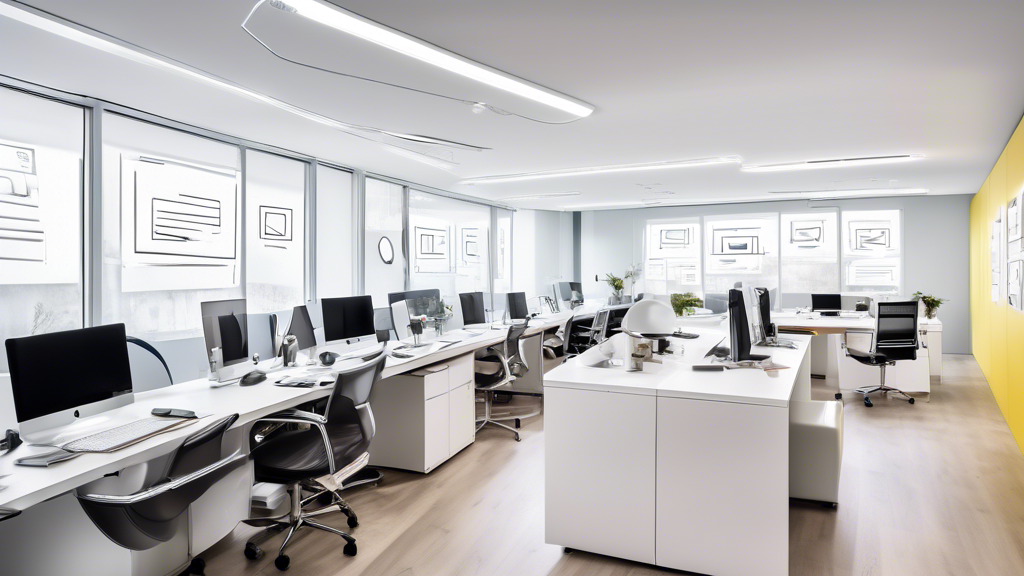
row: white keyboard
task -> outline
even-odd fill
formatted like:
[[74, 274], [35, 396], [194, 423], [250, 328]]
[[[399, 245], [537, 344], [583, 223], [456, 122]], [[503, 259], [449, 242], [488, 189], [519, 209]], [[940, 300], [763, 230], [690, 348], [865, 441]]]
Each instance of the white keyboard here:
[[154, 417], [136, 421], [65, 443], [59, 447], [68, 452], [106, 452], [132, 444], [154, 435], [191, 422], [192, 420], [159, 418]]

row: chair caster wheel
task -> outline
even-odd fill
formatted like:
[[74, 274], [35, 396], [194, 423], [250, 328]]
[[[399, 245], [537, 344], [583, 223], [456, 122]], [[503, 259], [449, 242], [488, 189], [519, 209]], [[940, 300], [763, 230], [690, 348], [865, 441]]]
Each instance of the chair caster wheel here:
[[191, 562], [189, 568], [189, 573], [195, 575], [203, 576], [205, 574], [205, 570], [206, 564], [204, 560], [200, 558], [194, 558]]
[[515, 440], [516, 442], [520, 442], [521, 440], [521, 436], [517, 433], [515, 436]]
[[259, 559], [263, 557], [265, 553], [260, 547], [255, 544], [251, 542], [247, 542], [245, 547], [244, 552], [245, 557], [251, 560], [255, 560]]
[[842, 393], [836, 393], [835, 395], [835, 399], [837, 400], [841, 400], [843, 397]]
[[566, 547], [563, 549], [563, 553], [568, 554], [572, 553], [573, 551], [574, 550], [568, 547]]
[[915, 403], [915, 399], [912, 397], [908, 400], [909, 404], [913, 404]]
[[355, 556], [357, 553], [357, 546], [355, 542], [350, 542], [345, 545], [343, 549], [343, 553], [348, 556]]
[[290, 559], [288, 555], [281, 554], [276, 558], [274, 563], [277, 568], [282, 571], [288, 570], [290, 563]]
[[521, 427], [521, 420], [518, 418], [516, 418], [514, 422], [514, 426], [517, 430], [518, 429]]
[[872, 400], [871, 402], [870, 398], [865, 397], [864, 401], [864, 405], [867, 407], [872, 407], [873, 405]]
[[359, 523], [357, 516], [353, 515], [349, 517], [348, 516], [347, 523], [350, 528], [354, 528], [358, 527]]

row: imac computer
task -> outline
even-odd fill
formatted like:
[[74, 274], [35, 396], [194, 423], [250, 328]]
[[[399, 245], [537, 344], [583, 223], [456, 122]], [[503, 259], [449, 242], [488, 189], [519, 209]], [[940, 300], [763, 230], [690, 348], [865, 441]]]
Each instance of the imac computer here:
[[[30, 443], [47, 443], [66, 433], [82, 433], [81, 428], [74, 425], [78, 420], [133, 403], [134, 398], [125, 329], [123, 323], [10, 339], [6, 341], [14, 408], [21, 436]], [[102, 418], [89, 418], [90, 425], [102, 423]]]
[[838, 316], [842, 308], [842, 298], [840, 294], [812, 294], [812, 311], [819, 312], [823, 316]]
[[364, 342], [376, 342], [376, 333], [374, 325], [374, 313], [371, 296], [352, 296], [354, 297], [326, 298], [321, 300], [321, 307], [324, 330], [324, 339], [327, 346], [341, 344], [352, 347]]
[[299, 352], [307, 354], [307, 363], [313, 363], [315, 358], [315, 353], [317, 345], [319, 344], [311, 317], [310, 313], [306, 305], [300, 305], [293, 308], [291, 320], [285, 336], [295, 336]]
[[210, 379], [223, 384], [230, 384], [255, 371], [257, 361], [275, 358], [272, 315], [266, 314], [249, 315], [246, 311], [246, 299], [235, 299], [201, 303], [202, 322], [206, 349], [210, 365]]

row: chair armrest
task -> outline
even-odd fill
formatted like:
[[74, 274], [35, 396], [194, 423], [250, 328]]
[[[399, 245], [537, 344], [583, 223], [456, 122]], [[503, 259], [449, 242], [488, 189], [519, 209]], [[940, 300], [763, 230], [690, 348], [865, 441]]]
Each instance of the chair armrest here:
[[309, 423], [326, 424], [327, 418], [316, 413], [294, 409], [287, 409], [275, 413], [265, 418], [258, 419], [261, 421], [266, 421], [275, 418], [283, 417], [286, 418], [307, 420]]
[[21, 510], [17, 510], [6, 508], [0, 507], [0, 522], [13, 518], [21, 514], [22, 512]]
[[846, 346], [845, 348], [847, 357], [870, 359], [872, 361], [876, 361], [886, 362], [887, 358], [884, 354], [859, 350]]
[[328, 459], [330, 473], [334, 474], [336, 470], [333, 451], [330, 442], [329, 436], [325, 426], [327, 418], [314, 413], [293, 409], [288, 409], [260, 419], [257, 422], [270, 422], [286, 424], [308, 424], [317, 428], [321, 434]]
[[239, 450], [232, 455], [194, 472], [181, 476], [129, 495], [75, 494], [80, 499], [87, 500], [99, 503], [108, 504], [129, 505], [138, 503], [183, 486], [206, 475], [246, 458]]

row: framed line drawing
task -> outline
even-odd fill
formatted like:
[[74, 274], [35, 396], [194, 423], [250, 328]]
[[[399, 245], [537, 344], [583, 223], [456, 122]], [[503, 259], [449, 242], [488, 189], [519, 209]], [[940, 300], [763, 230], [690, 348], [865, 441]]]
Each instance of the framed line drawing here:
[[790, 238], [790, 243], [800, 248], [808, 249], [822, 246], [824, 241], [824, 221], [819, 220], [815, 221], [795, 221], [791, 222]]
[[259, 208], [259, 219], [260, 225], [259, 234], [260, 240], [267, 240], [291, 242], [293, 239], [293, 209], [287, 208], [261, 205]]

